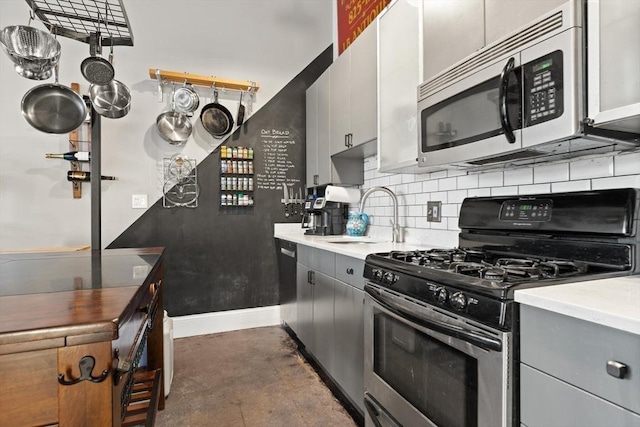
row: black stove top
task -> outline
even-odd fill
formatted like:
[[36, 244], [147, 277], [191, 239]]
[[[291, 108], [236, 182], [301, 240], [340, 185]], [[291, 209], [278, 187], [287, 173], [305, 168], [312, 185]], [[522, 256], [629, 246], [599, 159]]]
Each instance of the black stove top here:
[[[638, 242], [638, 213], [640, 200], [638, 188], [515, 197], [466, 198], [461, 208], [459, 248], [406, 251], [396, 251], [367, 255], [365, 266], [364, 277], [377, 286], [494, 326], [508, 328], [513, 314], [513, 293], [519, 289], [640, 273], [640, 246]], [[543, 205], [547, 211], [544, 217], [531, 214]]]

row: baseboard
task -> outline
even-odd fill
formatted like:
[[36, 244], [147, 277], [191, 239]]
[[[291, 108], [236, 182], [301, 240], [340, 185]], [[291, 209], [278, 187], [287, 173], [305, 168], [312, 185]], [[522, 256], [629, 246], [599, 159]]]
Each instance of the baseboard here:
[[172, 317], [174, 330], [174, 338], [181, 338], [209, 334], [267, 326], [280, 325], [280, 305], [274, 306], [262, 307], [192, 315]]

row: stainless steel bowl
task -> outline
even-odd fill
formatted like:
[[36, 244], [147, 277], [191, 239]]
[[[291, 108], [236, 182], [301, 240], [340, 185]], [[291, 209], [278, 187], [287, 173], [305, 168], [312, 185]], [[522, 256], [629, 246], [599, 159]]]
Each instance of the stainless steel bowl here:
[[186, 114], [171, 110], [158, 115], [156, 123], [158, 131], [161, 137], [172, 145], [184, 145], [192, 132], [192, 124], [189, 118]]
[[91, 84], [89, 90], [89, 96], [95, 110], [101, 115], [108, 118], [120, 118], [124, 116], [130, 111], [131, 105], [131, 95], [130, 91], [126, 85], [115, 79], [104, 85], [99, 85]]
[[0, 34], [0, 43], [7, 54], [14, 64], [14, 68], [18, 74], [24, 77], [35, 80], [41, 80], [48, 79], [52, 74], [53, 68], [58, 62], [60, 57], [61, 49], [60, 45], [56, 39], [50, 34], [33, 27], [17, 25], [19, 26], [13, 26], [5, 27]]

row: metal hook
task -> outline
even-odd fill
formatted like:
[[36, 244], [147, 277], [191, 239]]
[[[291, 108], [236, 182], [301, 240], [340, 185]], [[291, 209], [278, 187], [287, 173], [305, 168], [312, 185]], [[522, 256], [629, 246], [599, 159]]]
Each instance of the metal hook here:
[[159, 69], [156, 69], [155, 75], [157, 80], [159, 97], [159, 102], [162, 103], [163, 101], [163, 84]]
[[63, 373], [58, 375], [58, 381], [61, 385], [68, 386], [73, 385], [85, 380], [88, 380], [95, 383], [99, 383], [103, 381], [107, 378], [110, 369], [105, 369], [99, 377], [95, 377], [91, 374], [95, 365], [95, 358], [91, 356], [84, 356], [79, 363], [80, 377], [74, 379], [68, 380], [65, 379], [65, 374]]

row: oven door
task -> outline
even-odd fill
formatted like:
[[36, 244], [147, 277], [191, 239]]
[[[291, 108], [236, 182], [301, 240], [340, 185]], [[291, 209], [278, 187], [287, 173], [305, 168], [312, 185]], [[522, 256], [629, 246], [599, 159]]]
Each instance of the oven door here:
[[367, 282], [365, 289], [365, 400], [367, 411], [364, 424], [368, 427], [380, 425], [458, 427], [485, 427], [508, 426], [512, 424], [513, 395], [512, 336], [510, 332], [493, 331], [489, 328], [460, 319], [448, 313]]

